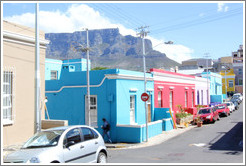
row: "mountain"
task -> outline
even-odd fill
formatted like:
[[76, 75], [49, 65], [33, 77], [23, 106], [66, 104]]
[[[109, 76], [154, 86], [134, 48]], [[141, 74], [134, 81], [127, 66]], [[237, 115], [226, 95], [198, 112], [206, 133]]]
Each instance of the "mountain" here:
[[[134, 37], [130, 35], [124, 36], [120, 35], [118, 27], [113, 29], [89, 30], [89, 38], [90, 52], [89, 52], [92, 68], [97, 67], [119, 68], [138, 71], [142, 71], [143, 61], [142, 57], [143, 53], [142, 48], [142, 39], [139, 37]], [[74, 49], [78, 46], [86, 47], [86, 31], [80, 31], [72, 33], [49, 33], [45, 34], [45, 38], [51, 42], [47, 45], [46, 54], [46, 58], [59, 59], [65, 59], [86, 58], [86, 52]], [[152, 49], [152, 43], [149, 39], [145, 39], [146, 65], [146, 69], [153, 68], [167, 68], [177, 66], [181, 65], [180, 64], [170, 59], [164, 54], [160, 52], [156, 51]]]

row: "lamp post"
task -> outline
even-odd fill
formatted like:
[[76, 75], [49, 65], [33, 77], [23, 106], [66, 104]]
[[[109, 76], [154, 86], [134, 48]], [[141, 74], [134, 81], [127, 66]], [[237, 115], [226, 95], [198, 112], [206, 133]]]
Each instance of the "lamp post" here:
[[81, 44], [77, 43], [75, 43], [79, 45], [75, 46], [71, 45], [75, 48], [74, 49], [84, 52], [86, 52], [87, 68], [87, 72], [86, 76], [87, 80], [87, 98], [86, 96], [87, 102], [86, 113], [86, 117], [87, 119], [85, 120], [88, 120], [88, 124], [89, 126], [91, 125], [90, 114], [90, 82], [89, 77], [90, 79], [89, 70], [89, 49], [90, 51], [89, 44], [89, 35], [88, 28], [86, 28], [82, 29], [86, 31], [86, 35], [87, 45], [85, 49]]
[[207, 73], [206, 71], [207, 79], [207, 105], [209, 105], [209, 88], [208, 75], [208, 58], [209, 56], [210, 58], [209, 53], [205, 53], [205, 56], [204, 56], [206, 59], [206, 63]]

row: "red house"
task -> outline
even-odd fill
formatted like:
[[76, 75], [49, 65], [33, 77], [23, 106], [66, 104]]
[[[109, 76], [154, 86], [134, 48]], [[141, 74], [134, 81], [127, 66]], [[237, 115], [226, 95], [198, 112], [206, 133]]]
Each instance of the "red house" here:
[[194, 76], [183, 74], [167, 71], [159, 69], [150, 69], [150, 71], [153, 75], [154, 79], [154, 86], [155, 108], [172, 108], [170, 109], [174, 112], [174, 116], [178, 109], [177, 105], [182, 105], [183, 108], [194, 108], [195, 106], [195, 76]]

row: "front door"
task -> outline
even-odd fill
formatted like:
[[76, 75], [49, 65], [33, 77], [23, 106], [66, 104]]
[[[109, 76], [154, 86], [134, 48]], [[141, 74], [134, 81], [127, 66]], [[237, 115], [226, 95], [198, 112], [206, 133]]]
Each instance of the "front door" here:
[[136, 100], [135, 102], [136, 98], [135, 100], [135, 95], [131, 95], [130, 98], [130, 124], [135, 124], [135, 104]]
[[152, 116], [151, 111], [151, 95], [149, 95], [149, 100], [147, 102], [148, 116], [148, 122], [151, 122], [151, 114]]

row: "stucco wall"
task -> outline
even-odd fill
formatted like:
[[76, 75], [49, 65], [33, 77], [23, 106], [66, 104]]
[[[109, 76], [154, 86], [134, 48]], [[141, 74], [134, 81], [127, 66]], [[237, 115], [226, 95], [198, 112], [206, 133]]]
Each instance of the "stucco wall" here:
[[[7, 125], [3, 125], [3, 146], [14, 144], [22, 143], [34, 134], [35, 130], [35, 94], [34, 90], [35, 86], [35, 48], [34, 43], [25, 44], [22, 40], [22, 44], [13, 42], [19, 40], [11, 38], [12, 41], [6, 41], [4, 36], [3, 45], [3, 68], [8, 67], [14, 67], [14, 84], [15, 88], [14, 95], [14, 116], [15, 116], [13, 124]], [[34, 38], [34, 29], [6, 22], [3, 22], [3, 30], [6, 31], [23, 35], [26, 35]], [[44, 78], [45, 68], [44, 61], [45, 63], [45, 49], [40, 47], [40, 74], [41, 78], [40, 82], [41, 88], [41, 99], [43, 104], [44, 98], [45, 82]], [[44, 33], [40, 34], [41, 39], [44, 39]], [[42, 109], [42, 118], [44, 118], [44, 112]]]

